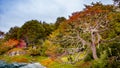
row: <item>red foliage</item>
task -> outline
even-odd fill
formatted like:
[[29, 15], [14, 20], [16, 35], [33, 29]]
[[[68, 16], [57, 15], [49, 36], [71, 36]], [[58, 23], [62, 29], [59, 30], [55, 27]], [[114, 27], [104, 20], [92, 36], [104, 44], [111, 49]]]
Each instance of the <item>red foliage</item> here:
[[79, 21], [81, 20], [79, 19], [83, 19], [87, 17], [88, 16], [92, 16], [97, 14], [106, 13], [110, 11], [111, 11], [112, 7], [113, 6], [108, 5], [104, 6], [100, 3], [95, 3], [97, 4], [89, 5], [84, 6], [86, 7], [83, 11], [77, 12], [72, 13], [72, 16], [70, 16], [68, 22], [72, 22], [80, 20]]
[[19, 45], [17, 47], [21, 48], [25, 48], [26, 46], [26, 42], [25, 41], [21, 39], [19, 42]]

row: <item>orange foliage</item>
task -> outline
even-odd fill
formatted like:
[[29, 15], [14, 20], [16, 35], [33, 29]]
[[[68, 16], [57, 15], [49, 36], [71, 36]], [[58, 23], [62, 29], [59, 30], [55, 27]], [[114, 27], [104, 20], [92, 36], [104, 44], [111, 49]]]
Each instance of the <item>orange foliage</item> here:
[[[48, 56], [52, 58], [56, 58], [57, 57], [57, 53], [56, 53], [59, 46], [52, 44], [52, 42], [51, 42], [47, 40], [46, 39], [44, 46], [45, 44], [46, 49], [47, 48], [45, 52]], [[51, 35], [52, 39], [53, 38], [55, 37]]]
[[20, 62], [24, 63], [25, 61], [25, 63], [30, 61], [28, 60], [30, 59], [23, 57], [13, 57], [10, 59], [14, 62]]
[[47, 66], [51, 65], [54, 61], [51, 59], [50, 58], [43, 60], [41, 63], [42, 65]]
[[19, 41], [17, 40], [11, 39], [4, 43], [5, 46], [15, 47], [14, 46], [18, 45]]
[[[80, 18], [82, 18], [89, 16], [92, 16], [96, 14], [106, 13], [110, 11], [111, 11], [111, 10], [113, 6], [107, 5], [104, 6], [100, 3], [95, 3], [97, 4], [89, 5], [84, 6], [86, 7], [83, 11], [77, 12], [72, 13], [72, 16], [70, 16], [68, 22], [71, 22], [80, 20]], [[82, 20], [83, 20], [84, 19], [82, 19]]]
[[51, 47], [47, 49], [45, 53], [49, 56], [54, 59], [57, 57], [57, 52], [56, 54], [57, 48], [56, 46], [51, 46]]

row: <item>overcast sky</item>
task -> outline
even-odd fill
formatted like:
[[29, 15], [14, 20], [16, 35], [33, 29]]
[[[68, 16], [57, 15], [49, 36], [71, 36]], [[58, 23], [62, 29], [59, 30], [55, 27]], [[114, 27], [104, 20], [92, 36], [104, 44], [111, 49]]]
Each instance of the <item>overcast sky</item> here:
[[72, 15], [70, 14], [77, 11], [81, 11], [84, 7], [84, 4], [91, 4], [93, 2], [97, 2], [99, 1], [103, 3], [104, 4], [113, 4], [113, 1], [111, 0], [0, 0], [0, 30], [6, 32], [12, 27], [16, 26], [20, 26], [19, 27], [23, 25], [26, 21], [37, 19], [39, 21], [45, 21], [49, 23], [54, 23], [57, 17], [61, 17], [63, 16], [67, 18], [68, 18], [69, 15]]

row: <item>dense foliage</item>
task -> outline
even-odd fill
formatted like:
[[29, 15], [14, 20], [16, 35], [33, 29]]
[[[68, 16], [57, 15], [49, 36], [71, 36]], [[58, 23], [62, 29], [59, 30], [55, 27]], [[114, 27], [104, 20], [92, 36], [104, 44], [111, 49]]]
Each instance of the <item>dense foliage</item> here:
[[[17, 62], [32, 62], [37, 61], [48, 67], [52, 68], [56, 67], [57, 68], [61, 66], [65, 67], [66, 68], [93, 68], [119, 68], [120, 66], [120, 11], [118, 11], [119, 7], [118, 8], [120, 1], [118, 0], [114, 0], [115, 4], [118, 4], [116, 5], [103, 5], [102, 3], [96, 2], [98, 3], [93, 3], [90, 5], [85, 5], [85, 6], [84, 10], [77, 12], [72, 13], [72, 15], [67, 19], [63, 17], [59, 17], [57, 18], [55, 23], [54, 24], [43, 22], [41, 22], [37, 20], [31, 20], [26, 22], [20, 27], [14, 26], [16, 27], [11, 27], [9, 31], [5, 34], [3, 33], [5, 32], [0, 31], [0, 55], [6, 57], [7, 54], [11, 52], [15, 52], [22, 51], [26, 53], [25, 55], [13, 56], [11, 57], [13, 58], [7, 57], [7, 59], [2, 58], [2, 60], [12, 61]], [[23, 40], [25, 45], [27, 45], [26, 47], [20, 48], [16, 46], [21, 46], [21, 40]], [[57, 66], [53, 65], [58, 65], [58, 67]]]

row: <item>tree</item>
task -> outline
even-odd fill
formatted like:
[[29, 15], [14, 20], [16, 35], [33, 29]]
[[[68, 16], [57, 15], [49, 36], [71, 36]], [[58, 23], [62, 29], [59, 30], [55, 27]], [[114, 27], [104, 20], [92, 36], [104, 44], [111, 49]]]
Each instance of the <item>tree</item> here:
[[17, 26], [13, 27], [11, 27], [9, 31], [9, 32], [6, 33], [5, 38], [6, 40], [13, 39], [18, 39], [19, 34], [18, 33], [20, 28]]
[[0, 31], [0, 45], [2, 45], [4, 41], [4, 37], [5, 33], [2, 31]]
[[[90, 46], [91, 51], [92, 49], [93, 58], [96, 59], [98, 58], [96, 48], [97, 45], [99, 47], [100, 44], [104, 42], [102, 41], [109, 41], [113, 39], [119, 38], [120, 36], [119, 31], [120, 33], [119, 29], [120, 25], [119, 21], [116, 22], [114, 22], [118, 19], [119, 20], [118, 16], [119, 16], [120, 13], [118, 12], [113, 12], [113, 6], [109, 5], [103, 5], [100, 3], [95, 3], [94, 5], [94, 3], [91, 5], [85, 5], [86, 8], [82, 11], [73, 13], [72, 16], [71, 15], [69, 19], [66, 23], [60, 24], [62, 25], [60, 29], [62, 29], [59, 35], [56, 36], [56, 37], [60, 35], [62, 39], [60, 41], [62, 42], [59, 42], [60, 44], [63, 43], [67, 46], [70, 45], [74, 46], [78, 48], [82, 48], [81, 47], [85, 48], [87, 46], [88, 49]], [[115, 24], [117, 25], [113, 25], [113, 23]], [[69, 41], [69, 45], [68, 43]], [[61, 35], [62, 34], [64, 35]]]
[[0, 46], [0, 55], [4, 54], [5, 53], [9, 50], [17, 46], [19, 42], [18, 40], [12, 39], [7, 40], [9, 41], [3, 42]]
[[28, 44], [35, 44], [36, 40], [41, 39], [45, 36], [44, 35], [45, 30], [43, 26], [42, 27], [42, 23], [36, 20], [30, 20], [32, 21], [27, 21], [21, 28], [19, 32], [20, 33], [19, 38], [24, 39], [26, 40]]
[[57, 29], [62, 22], [66, 21], [66, 18], [62, 17], [58, 17], [55, 23], [55, 29]]
[[0, 31], [0, 37], [1, 39], [4, 35], [4, 32]]
[[[87, 45], [90, 46], [93, 54], [93, 58], [96, 59], [98, 58], [96, 51], [96, 46], [100, 44], [100, 43], [103, 39], [102, 33], [103, 33], [107, 30], [111, 30], [110, 25], [110, 23], [113, 21], [109, 19], [109, 15], [112, 15], [112, 12], [113, 6], [107, 5], [105, 6], [100, 3], [96, 3], [96, 4], [91, 5], [93, 6], [86, 5], [86, 9], [85, 7], [84, 11], [74, 13], [73, 16], [71, 16], [69, 20], [71, 25], [74, 26], [74, 32], [75, 30], [79, 39], [83, 45]], [[105, 38], [105, 36], [104, 35], [104, 39], [112, 38], [112, 37], [109, 37]], [[113, 19], [115, 19], [114, 17]], [[114, 37], [116, 36], [112, 36]]]
[[43, 22], [43, 26], [45, 30], [44, 35], [45, 38], [51, 34], [53, 30], [54, 31], [55, 30], [53, 24], [49, 24], [45, 22]]

